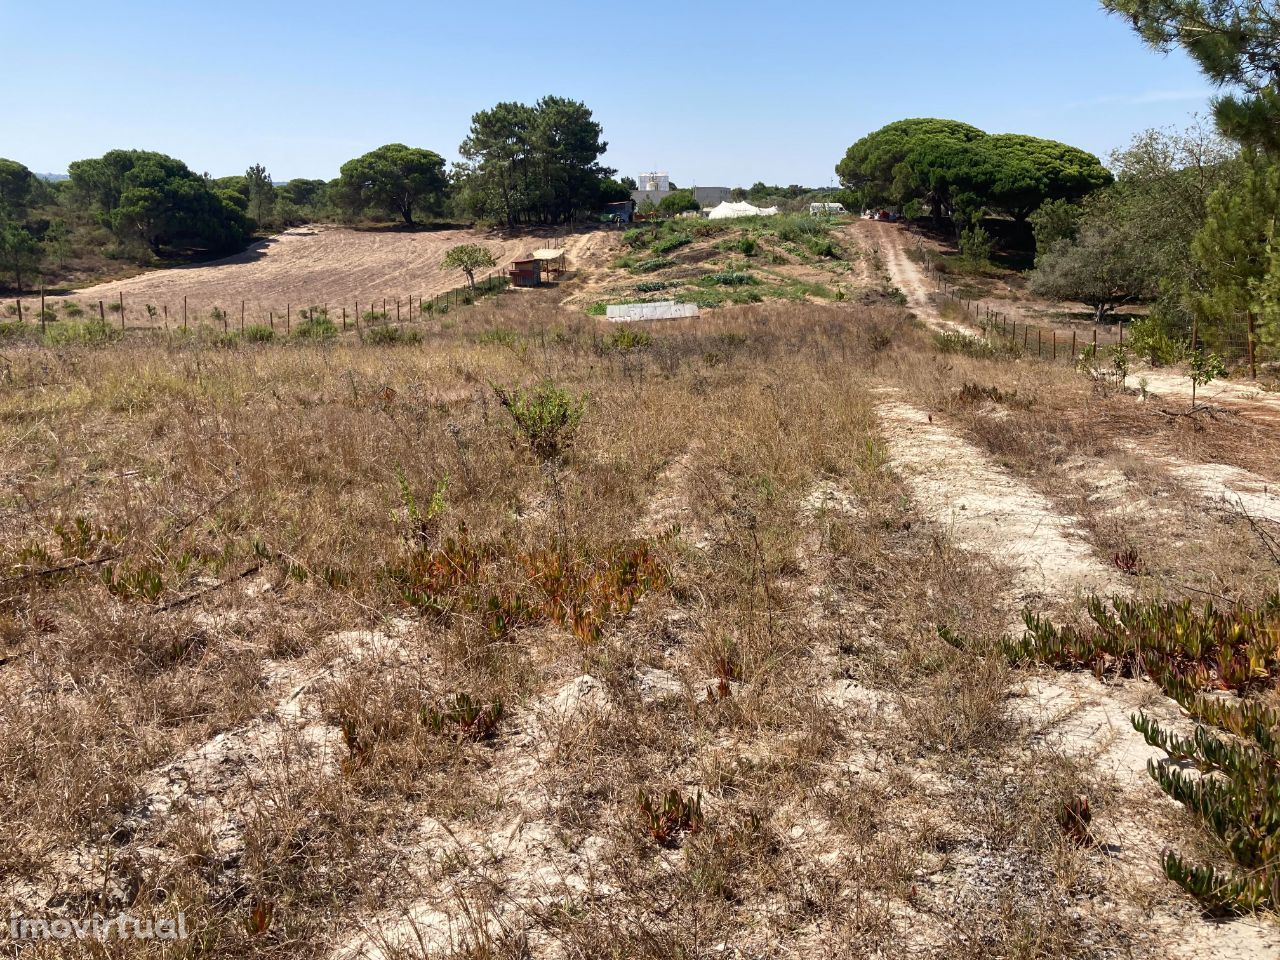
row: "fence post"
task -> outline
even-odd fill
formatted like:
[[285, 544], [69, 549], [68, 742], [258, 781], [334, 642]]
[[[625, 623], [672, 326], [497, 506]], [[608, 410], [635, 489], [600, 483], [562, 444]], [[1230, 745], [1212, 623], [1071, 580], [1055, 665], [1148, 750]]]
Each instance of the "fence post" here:
[[1057, 353], [1056, 340], [1056, 328], [1052, 332], [1052, 359], [1056, 360]]
[[344, 304], [342, 308], [342, 328], [344, 332], [347, 330], [347, 312]]
[[1093, 351], [1096, 356], [1097, 344], [1097, 328], [1095, 324], [1092, 333], [1092, 345]]
[[1072, 346], [1071, 348], [1073, 360], [1077, 354], [1077, 333], [1074, 329], [1072, 332]]
[[168, 306], [166, 302], [163, 306], [163, 315], [164, 325], [166, 333], [168, 333]]
[[286, 324], [286, 337], [291, 336], [291, 303], [287, 303]]
[[1041, 328], [1037, 328], [1037, 359], [1041, 358], [1042, 354], [1042, 332]]
[[273, 311], [269, 311], [269, 325], [271, 330], [274, 331], [274, 315]]
[[243, 336], [245, 328], [245, 301], [242, 299], [241, 307], [240, 330], [241, 335]]
[[229, 328], [228, 323], [228, 319], [227, 315], [225, 311], [219, 311], [222, 313], [222, 317], [224, 326], [224, 334], [228, 332]]
[[188, 328], [188, 298], [184, 294], [183, 301], [183, 329], [185, 333]]
[[396, 322], [400, 324], [401, 318], [400, 301], [398, 297], [396, 299]]
[[1023, 344], [1024, 350], [1027, 348], [1029, 339], [1029, 331], [1028, 326], [1026, 322], [1024, 322], [1023, 339]]
[[1257, 380], [1256, 367], [1255, 342], [1255, 325], [1256, 321], [1254, 312], [1249, 310], [1248, 317], [1248, 336], [1247, 345], [1248, 361], [1250, 369], [1250, 375], [1252, 380]]
[[17, 318], [19, 323], [22, 323], [23, 319], [21, 299], [20, 297], [15, 300], [17, 307]]
[[123, 299], [123, 293], [119, 292], [119, 301], [121, 328], [123, 332], [125, 329], [125, 313]]
[[46, 329], [45, 297], [43, 284], [40, 285], [40, 325], [42, 334], [44, 334]]

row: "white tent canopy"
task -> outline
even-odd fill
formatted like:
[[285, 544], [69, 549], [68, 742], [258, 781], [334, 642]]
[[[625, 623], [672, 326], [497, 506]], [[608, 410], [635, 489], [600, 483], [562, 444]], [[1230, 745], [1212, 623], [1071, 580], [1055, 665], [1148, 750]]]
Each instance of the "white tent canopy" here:
[[727, 219], [750, 216], [769, 216], [778, 214], [778, 207], [761, 208], [744, 201], [740, 202], [724, 201], [707, 213], [708, 219]]

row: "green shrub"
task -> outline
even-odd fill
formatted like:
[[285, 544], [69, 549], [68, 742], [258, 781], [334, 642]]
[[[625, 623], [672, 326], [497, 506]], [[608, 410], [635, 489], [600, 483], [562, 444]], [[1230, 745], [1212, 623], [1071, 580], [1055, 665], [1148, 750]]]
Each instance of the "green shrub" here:
[[293, 338], [323, 341], [335, 338], [339, 332], [336, 326], [323, 312], [309, 316], [293, 328], [292, 334]]
[[634, 288], [637, 293], [646, 293], [662, 291], [680, 285], [680, 281], [643, 281], [636, 284]]
[[651, 273], [674, 265], [674, 261], [666, 257], [657, 257], [642, 261], [631, 267], [632, 271], [636, 273]]
[[70, 323], [48, 328], [44, 336], [45, 343], [52, 345], [68, 345], [72, 344], [91, 345], [101, 345], [119, 340], [122, 334], [117, 328], [100, 319], [91, 319], [82, 323]]
[[703, 279], [703, 283], [707, 285], [726, 286], [741, 286], [758, 284], [759, 280], [750, 273], [738, 271], [724, 271], [707, 275]]
[[363, 341], [373, 345], [389, 345], [416, 344], [420, 342], [421, 337], [417, 331], [393, 325], [370, 327], [363, 335]]
[[274, 340], [275, 336], [275, 332], [271, 327], [259, 324], [255, 324], [247, 327], [244, 332], [243, 338], [246, 342], [255, 343], [265, 343]]
[[961, 232], [959, 244], [962, 259], [975, 268], [989, 265], [993, 249], [993, 243], [992, 239], [985, 229], [978, 224]]
[[77, 318], [84, 314], [84, 309], [79, 303], [69, 300], [64, 302], [63, 307], [64, 312], [70, 317]]
[[637, 250], [646, 246], [653, 240], [655, 233], [653, 228], [643, 227], [629, 229], [623, 233], [623, 240], [626, 245]]
[[609, 349], [619, 352], [626, 352], [632, 350], [645, 348], [651, 346], [653, 342], [653, 336], [646, 331], [634, 329], [627, 325], [615, 331], [606, 339], [605, 344]]
[[1148, 316], [1132, 322], [1129, 344], [1134, 353], [1146, 359], [1153, 367], [1181, 362], [1186, 359], [1189, 352], [1189, 343], [1181, 338], [1171, 334], [1157, 316]]
[[387, 321], [387, 313], [383, 311], [379, 311], [371, 309], [361, 314], [361, 319], [368, 324], [372, 324]]
[[699, 307], [708, 309], [721, 306], [725, 301], [724, 295], [711, 290], [701, 289], [691, 289], [679, 292], [674, 299], [679, 303], [693, 303]]
[[607, 305], [603, 302], [595, 302], [588, 306], [586, 311], [588, 315], [595, 316], [607, 316]]
[[240, 335], [236, 332], [219, 332], [213, 338], [212, 345], [217, 348], [226, 349], [235, 349], [239, 347], [240, 343]]
[[0, 342], [16, 340], [32, 335], [34, 329], [31, 325], [24, 322], [20, 323], [16, 321], [0, 321]]
[[673, 251], [692, 242], [690, 237], [679, 235], [672, 235], [659, 240], [652, 245], [650, 249], [655, 254], [661, 256]]
[[758, 252], [759, 246], [756, 240], [750, 236], [744, 235], [737, 241], [736, 248], [738, 252], [747, 257], [754, 257]]
[[816, 256], [827, 259], [839, 259], [840, 255], [840, 250], [831, 239], [823, 237], [821, 238], [812, 238], [808, 241], [807, 246], [810, 252]]
[[816, 217], [792, 215], [780, 215], [773, 218], [770, 225], [781, 241], [802, 244], [810, 237], [825, 236], [829, 229], [829, 225]]
[[1160, 855], [1164, 873], [1214, 912], [1234, 913], [1280, 908], [1280, 711], [1264, 699], [1280, 682], [1280, 654], [1275, 637], [1280, 634], [1280, 594], [1273, 593], [1257, 604], [1236, 603], [1219, 609], [1211, 602], [1195, 607], [1191, 601], [1164, 603], [1113, 598], [1109, 604], [1095, 596], [1087, 603], [1091, 624], [1057, 626], [1028, 612], [1023, 613], [1027, 628], [1022, 640], [1005, 642], [1006, 653], [1015, 660], [1036, 660], [1072, 669], [1088, 669], [1101, 676], [1150, 677], [1198, 723], [1192, 737], [1176, 736], [1143, 712], [1131, 718], [1134, 726], [1149, 743], [1168, 754], [1168, 762], [1148, 761], [1148, 773], [1167, 794], [1190, 809], [1219, 840], [1238, 869], [1223, 871], [1209, 865], [1193, 865], [1171, 850]]
[[494, 388], [499, 401], [510, 415], [518, 431], [525, 439], [534, 453], [542, 459], [551, 460], [559, 457], [572, 442], [580, 426], [585, 410], [585, 396], [576, 396], [550, 383], [546, 383], [532, 390]]

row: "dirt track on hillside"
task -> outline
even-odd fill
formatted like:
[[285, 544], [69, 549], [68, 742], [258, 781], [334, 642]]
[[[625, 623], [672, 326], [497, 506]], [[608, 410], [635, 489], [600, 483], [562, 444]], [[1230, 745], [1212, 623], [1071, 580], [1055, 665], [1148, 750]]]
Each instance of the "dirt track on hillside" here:
[[101, 299], [109, 303], [123, 294], [128, 318], [143, 313], [146, 304], [169, 307], [171, 317], [178, 316], [184, 296], [197, 314], [218, 306], [235, 316], [243, 299], [249, 314], [294, 305], [349, 303], [427, 297], [457, 287], [466, 281], [460, 271], [442, 268], [445, 251], [460, 243], [478, 243], [489, 249], [500, 267], [540, 246], [566, 246], [571, 263], [575, 257], [590, 257], [596, 247], [594, 231], [547, 230], [515, 233], [461, 229], [416, 232], [364, 231], [324, 225], [298, 227], [254, 244], [248, 251], [215, 262], [156, 271], [91, 287], [66, 297], [90, 305]]

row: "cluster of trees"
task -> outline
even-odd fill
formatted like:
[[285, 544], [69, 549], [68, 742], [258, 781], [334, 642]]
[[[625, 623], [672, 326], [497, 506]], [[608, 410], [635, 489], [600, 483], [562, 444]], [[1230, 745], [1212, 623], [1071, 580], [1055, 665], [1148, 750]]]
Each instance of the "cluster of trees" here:
[[974, 126], [953, 120], [925, 118], [904, 120], [889, 124], [852, 144], [835, 170], [854, 202], [865, 206], [894, 205], [912, 213], [928, 206], [938, 220], [949, 216], [960, 230], [974, 223], [985, 213], [1003, 214], [1022, 222], [1049, 200], [1077, 200], [1111, 182], [1111, 175], [1094, 155], [1059, 142], [1015, 134], [989, 135]]
[[1044, 295], [1089, 303], [1100, 318], [1124, 303], [1140, 300], [1152, 302], [1151, 316], [1136, 326], [1134, 343], [1154, 360], [1169, 360], [1206, 348], [1226, 355], [1255, 357], [1259, 347], [1280, 348], [1280, 20], [1264, 0], [1207, 4], [1196, 0], [1103, 0], [1109, 9], [1128, 18], [1143, 37], [1162, 49], [1179, 44], [1191, 54], [1212, 81], [1233, 91], [1214, 102], [1217, 131], [1198, 126], [1181, 133], [1149, 131], [1111, 158], [1116, 182], [1079, 203], [1048, 203], [1032, 216], [1038, 254], [1031, 287]]
[[599, 208], [601, 204], [628, 199], [633, 185], [611, 179], [614, 171], [599, 164], [606, 147], [600, 126], [583, 103], [549, 95], [532, 106], [505, 102], [474, 115], [469, 135], [459, 149], [465, 161], [449, 170], [438, 152], [397, 143], [387, 144], [345, 163], [334, 180], [298, 179], [278, 184], [260, 163], [241, 174], [217, 178], [193, 172], [181, 161], [157, 152], [114, 149], [101, 157], [73, 162], [66, 181], [49, 183], [15, 161], [0, 159], [0, 283], [29, 288], [37, 275], [58, 280], [67, 261], [87, 252], [133, 260], [218, 255], [243, 249], [254, 232], [314, 221], [389, 218], [410, 226], [426, 218], [454, 216], [513, 225], [562, 223]]
[[598, 163], [607, 145], [602, 139], [602, 129], [584, 103], [548, 95], [532, 106], [507, 101], [473, 116], [469, 135], [458, 149], [464, 159], [454, 172], [458, 211], [471, 217], [513, 225], [525, 223], [552, 224], [565, 222], [602, 204], [629, 199], [630, 188], [612, 178], [615, 171]]

